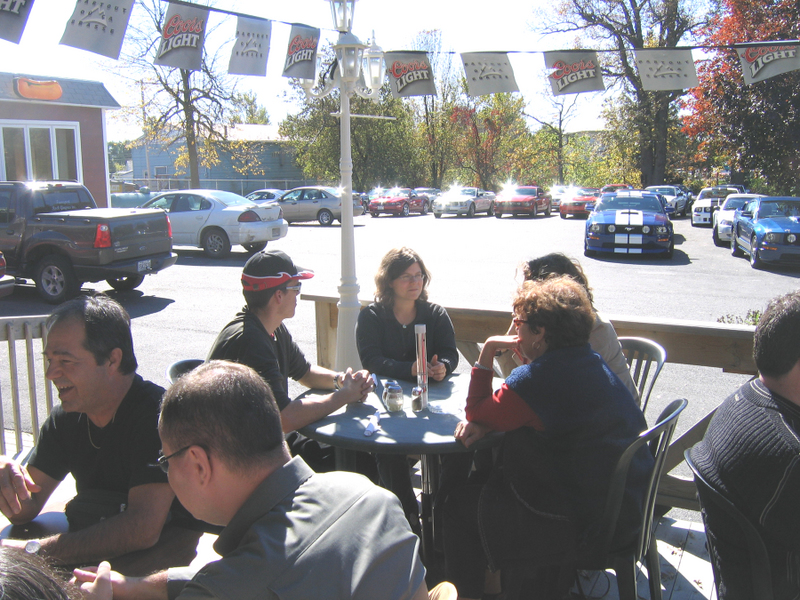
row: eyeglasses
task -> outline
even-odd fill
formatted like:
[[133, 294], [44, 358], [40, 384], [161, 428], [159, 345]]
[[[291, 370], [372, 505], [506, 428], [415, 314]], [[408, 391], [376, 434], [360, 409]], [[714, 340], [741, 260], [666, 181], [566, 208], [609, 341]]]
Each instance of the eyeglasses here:
[[516, 317], [512, 319], [515, 326], [518, 327], [522, 324], [528, 324], [528, 323], [527, 319], [517, 318]]
[[178, 455], [186, 451], [195, 444], [190, 444], [173, 453], [168, 456], [161, 455], [154, 464], [148, 466], [158, 466], [164, 473], [168, 473], [169, 469], [169, 460]]
[[301, 289], [301, 283], [298, 282], [296, 285], [292, 286], [286, 286], [285, 290], [290, 290], [295, 291], [299, 293]]
[[398, 277], [397, 279], [407, 284], [416, 281], [421, 281], [425, 279], [425, 275], [421, 272], [413, 275], [409, 274], [405, 274]]

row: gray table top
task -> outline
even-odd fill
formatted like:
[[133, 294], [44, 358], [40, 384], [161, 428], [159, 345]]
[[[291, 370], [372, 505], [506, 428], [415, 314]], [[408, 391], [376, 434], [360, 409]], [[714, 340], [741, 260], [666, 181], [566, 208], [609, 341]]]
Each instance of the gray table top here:
[[[454, 374], [441, 382], [429, 381], [429, 408], [417, 413], [411, 411], [411, 391], [416, 383], [404, 381], [398, 381], [403, 388], [405, 399], [405, 411], [389, 413], [379, 397], [388, 378], [379, 377], [379, 384], [364, 404], [350, 404], [324, 418], [301, 429], [300, 433], [310, 438], [343, 449], [395, 454], [437, 454], [463, 452], [467, 449], [453, 437], [456, 425], [465, 418], [466, 399], [470, 378], [465, 374]], [[370, 417], [377, 410], [381, 411], [380, 428], [370, 436], [363, 435]], [[331, 393], [311, 390], [307, 393]], [[483, 443], [491, 445], [491, 439]]]

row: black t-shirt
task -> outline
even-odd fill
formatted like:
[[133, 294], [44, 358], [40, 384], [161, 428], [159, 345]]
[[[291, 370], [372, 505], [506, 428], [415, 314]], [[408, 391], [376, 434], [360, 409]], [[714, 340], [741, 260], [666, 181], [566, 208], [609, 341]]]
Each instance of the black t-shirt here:
[[291, 400], [288, 394], [288, 378], [299, 380], [309, 371], [310, 365], [283, 323], [275, 331], [273, 336], [268, 333], [259, 319], [245, 307], [219, 334], [208, 356], [208, 360], [226, 360], [246, 365], [254, 369], [270, 386], [279, 409], [283, 410]]
[[103, 428], [96, 427], [84, 413], [66, 412], [59, 406], [55, 407], [41, 429], [40, 437], [28, 464], [60, 482], [69, 472], [74, 476], [77, 492], [92, 489], [127, 493], [132, 487], [152, 483], [167, 483], [167, 475], [156, 466], [151, 466], [157, 461], [161, 447], [157, 428], [160, 404], [164, 389], [136, 375], [130, 388], [111, 422]]

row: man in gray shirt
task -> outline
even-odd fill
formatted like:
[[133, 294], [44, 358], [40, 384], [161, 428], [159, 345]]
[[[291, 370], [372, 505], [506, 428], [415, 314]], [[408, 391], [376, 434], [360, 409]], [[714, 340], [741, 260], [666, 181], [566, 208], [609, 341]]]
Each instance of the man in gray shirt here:
[[137, 598], [221, 599], [266, 598], [331, 600], [341, 598], [371, 600], [375, 598], [421, 600], [428, 597], [423, 568], [418, 555], [419, 539], [411, 532], [397, 497], [358, 474], [342, 472], [315, 474], [300, 457], [291, 458], [284, 442], [278, 408], [268, 385], [248, 366], [213, 360], [181, 378], [164, 396], [159, 425], [163, 454], [158, 463], [168, 472], [170, 485], [185, 507], [197, 518], [225, 527], [213, 548], [223, 557], [194, 572], [179, 568], [142, 578], [126, 578], [101, 565], [102, 578], [79, 570], [75, 575], [92, 598], [111, 599], [110, 576], [114, 599]]

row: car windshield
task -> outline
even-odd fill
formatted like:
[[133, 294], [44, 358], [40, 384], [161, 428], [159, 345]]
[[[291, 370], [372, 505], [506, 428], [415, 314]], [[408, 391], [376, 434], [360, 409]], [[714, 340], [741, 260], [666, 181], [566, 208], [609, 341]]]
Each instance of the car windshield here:
[[796, 217], [800, 216], [800, 201], [794, 201], [781, 200], [777, 201], [762, 202], [758, 209], [758, 214], [760, 218], [771, 217]]
[[475, 188], [462, 188], [459, 193], [462, 195], [472, 196], [476, 196], [477, 194], [477, 189]]
[[395, 188], [386, 193], [386, 197], [408, 197], [410, 194], [410, 189], [405, 189]]
[[583, 197], [593, 197], [598, 195], [599, 190], [590, 188], [582, 188], [577, 191], [576, 196]]
[[222, 191], [214, 191], [209, 195], [226, 206], [230, 207], [233, 206], [252, 206], [255, 204], [246, 198], [230, 192]]
[[747, 200], [742, 198], [728, 198], [725, 202], [724, 207], [723, 205], [723, 210], [735, 210], [743, 207]]
[[600, 203], [596, 206], [595, 211], [598, 212], [606, 210], [641, 210], [661, 212], [662, 208], [661, 204], [657, 198], [653, 197], [621, 197], [615, 196], [613, 197], [603, 198]]
[[647, 190], [656, 193], [667, 195], [676, 195], [676, 191], [675, 188], [669, 187], [648, 187]]
[[[329, 187], [320, 188], [329, 194], [336, 197], [340, 197], [342, 195], [343, 191], [343, 190], [335, 188]], [[353, 192], [354, 195], [357, 192]]]
[[515, 195], [531, 196], [535, 196], [537, 193], [537, 189], [529, 187], [520, 187], [515, 189]]

